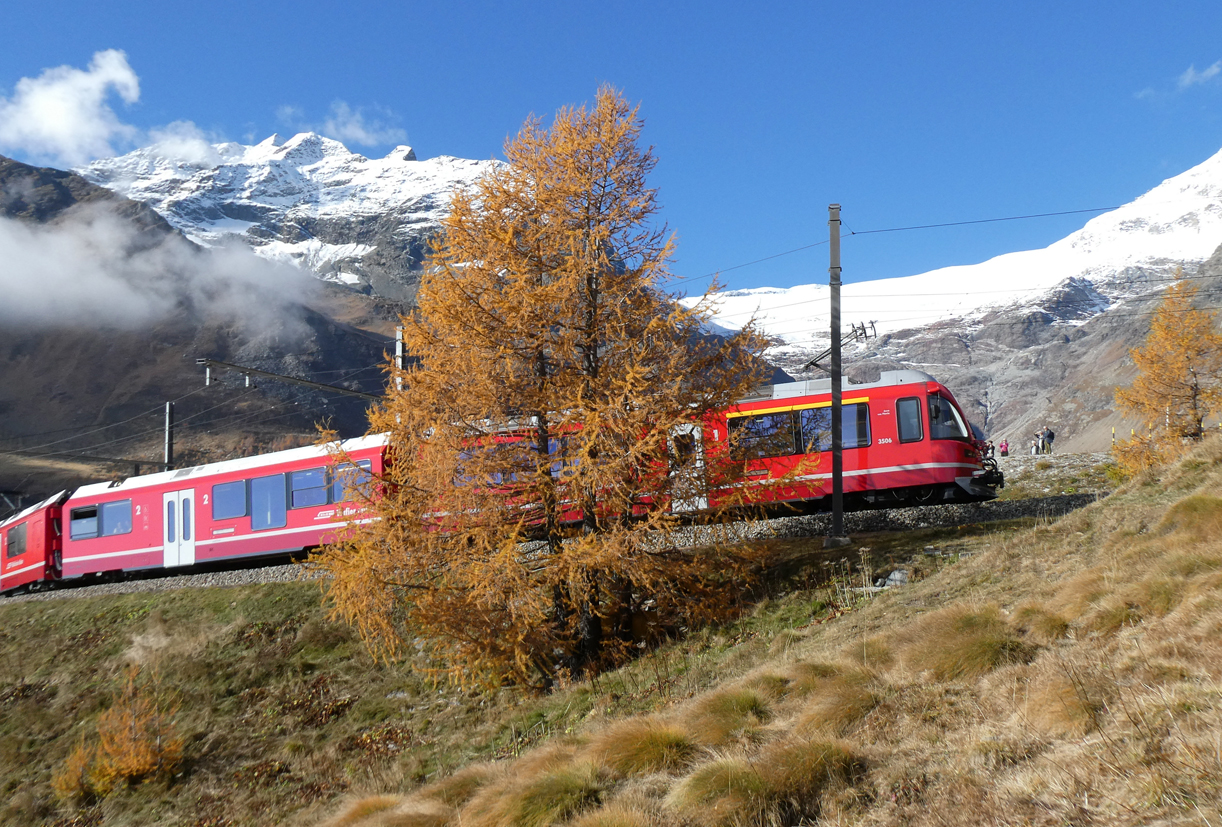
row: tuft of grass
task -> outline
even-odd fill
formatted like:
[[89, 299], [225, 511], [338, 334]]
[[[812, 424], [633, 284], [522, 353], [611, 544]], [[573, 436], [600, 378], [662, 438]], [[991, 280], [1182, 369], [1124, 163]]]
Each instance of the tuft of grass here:
[[517, 766], [514, 776], [484, 788], [472, 798], [459, 814], [460, 822], [465, 827], [541, 827], [565, 821], [599, 804], [604, 790], [598, 767], [590, 761], [581, 761], [563, 766], [554, 766], [536, 773], [525, 772], [525, 767]]
[[1038, 644], [1047, 645], [1065, 637], [1069, 630], [1069, 623], [1058, 614], [1033, 601], [1022, 603], [1014, 612], [1012, 622], [1019, 633], [1029, 637]]
[[814, 820], [820, 816], [821, 797], [829, 787], [843, 785], [865, 772], [865, 762], [844, 743], [819, 739], [791, 738], [768, 745], [755, 760], [764, 788], [765, 806], [776, 820], [786, 823], [802, 822], [806, 819]]
[[806, 636], [792, 629], [783, 629], [776, 634], [769, 645], [769, 654], [773, 656], [780, 655], [788, 651], [805, 639]]
[[1158, 527], [1159, 531], [1165, 534], [1179, 533], [1197, 541], [1215, 541], [1222, 533], [1222, 498], [1206, 495], [1193, 495], [1185, 498], [1168, 509]]
[[655, 821], [651, 815], [625, 804], [612, 804], [593, 811], [587, 812], [570, 823], [569, 827], [653, 827]]
[[587, 748], [589, 756], [617, 774], [626, 776], [653, 772], [677, 770], [689, 764], [697, 752], [698, 746], [681, 727], [654, 716], [626, 720], [610, 727], [595, 737]]
[[895, 664], [895, 653], [889, 640], [880, 634], [863, 639], [844, 649], [843, 656], [853, 662], [858, 663], [868, 668], [889, 668]]
[[481, 789], [497, 778], [500, 773], [500, 767], [490, 763], [477, 763], [468, 766], [450, 775], [424, 787], [419, 792], [419, 796], [440, 801], [452, 807], [460, 807], [465, 804]]
[[665, 799], [665, 806], [699, 823], [715, 827], [722, 825], [742, 825], [760, 823], [769, 793], [765, 781], [752, 765], [742, 758], [725, 757], [703, 764], [680, 782]]
[[992, 604], [977, 608], [966, 604], [957, 604], [929, 614], [918, 620], [910, 632], [905, 651], [906, 660], [916, 669], [930, 672], [939, 680], [973, 679], [1005, 664], [1028, 661], [1034, 652], [1013, 633], [1002, 617], [998, 606]]
[[405, 799], [395, 796], [374, 796], [353, 802], [333, 819], [325, 823], [324, 827], [444, 827], [452, 821], [456, 811], [439, 802], [414, 799]]
[[715, 691], [705, 696], [694, 705], [685, 717], [686, 729], [698, 743], [708, 746], [722, 746], [737, 738], [750, 737], [770, 718], [770, 711], [763, 693], [749, 687], [739, 686]]
[[1029, 687], [1025, 707], [1026, 717], [1040, 730], [1047, 734], [1062, 737], [1080, 737], [1096, 730], [1106, 709], [1105, 697], [1093, 675], [1085, 670], [1066, 667], [1053, 671], [1045, 671]]
[[840, 736], [845, 734], [879, 704], [879, 695], [875, 688], [878, 676], [863, 667], [851, 666], [821, 679], [811, 691], [811, 698], [797, 720], [797, 729], [804, 732], [817, 732]]

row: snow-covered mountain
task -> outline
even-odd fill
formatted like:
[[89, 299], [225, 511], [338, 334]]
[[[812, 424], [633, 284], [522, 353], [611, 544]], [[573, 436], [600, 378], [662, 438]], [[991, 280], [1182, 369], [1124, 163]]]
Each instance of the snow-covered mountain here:
[[[1130, 298], [1161, 289], [1178, 265], [1191, 276], [1222, 242], [1222, 155], [1222, 151], [1203, 163], [1168, 180], [1124, 206], [1090, 220], [1082, 229], [1043, 249], [1005, 254], [979, 264], [949, 267], [909, 277], [852, 283], [850, 276], [842, 289], [842, 320], [844, 324], [875, 321], [880, 336], [932, 325], [969, 332], [1000, 312], [1013, 317], [1043, 311], [1057, 324], [1074, 327]], [[828, 286], [815, 284], [782, 289], [762, 288], [721, 293], [716, 322], [723, 327], [738, 328], [754, 315], [765, 330], [780, 341], [770, 354], [789, 370], [828, 345]]]
[[347, 150], [342, 143], [311, 133], [300, 133], [285, 141], [276, 134], [253, 146], [231, 143], [190, 146], [160, 144], [94, 163], [77, 171], [87, 180], [152, 207], [188, 238], [206, 247], [239, 242], [249, 244], [259, 255], [312, 270], [322, 278], [393, 298], [410, 298], [414, 293], [428, 238], [436, 232], [454, 188], [468, 184], [495, 162], [466, 160], [444, 156], [419, 162], [410, 146], [398, 146], [384, 158], [370, 159]]

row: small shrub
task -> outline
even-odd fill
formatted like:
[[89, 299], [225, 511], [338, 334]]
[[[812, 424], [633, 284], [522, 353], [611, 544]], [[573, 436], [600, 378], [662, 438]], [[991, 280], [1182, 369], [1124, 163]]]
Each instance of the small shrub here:
[[687, 729], [698, 743], [713, 746], [723, 745], [736, 737], [753, 734], [770, 716], [768, 706], [762, 694], [756, 690], [744, 687], [735, 687], [710, 693], [697, 702], [685, 719]]
[[588, 749], [590, 755], [617, 774], [628, 775], [679, 769], [689, 763], [697, 749], [695, 742], [678, 726], [654, 717], [627, 720], [609, 728], [594, 738]]
[[175, 734], [172, 721], [174, 710], [164, 708], [149, 696], [151, 689], [139, 680], [139, 665], [127, 669], [122, 690], [111, 706], [100, 715], [96, 725], [97, 746], [81, 741], [52, 781], [59, 796], [69, 801], [106, 796], [122, 784], [171, 777], [182, 759], [183, 741]]
[[701, 823], [712, 825], [742, 825], [758, 823], [763, 815], [768, 793], [764, 778], [749, 764], [741, 758], [722, 758], [702, 765], [676, 786], [666, 798], [666, 806]]
[[977, 608], [960, 604], [930, 614], [919, 620], [911, 633], [904, 653], [916, 669], [930, 671], [939, 680], [971, 679], [984, 674], [1003, 664], [1027, 661], [1032, 651], [1018, 639], [1003, 620], [998, 607], [994, 605]]
[[57, 797], [63, 802], [80, 805], [95, 797], [95, 791], [90, 780], [90, 771], [96, 759], [97, 751], [95, 746], [88, 744], [83, 736], [65, 761], [52, 776], [51, 785]]
[[1051, 461], [1043, 459], [1036, 461], [1034, 466], [1035, 470], [1043, 471], [1048, 470], [1054, 466]]

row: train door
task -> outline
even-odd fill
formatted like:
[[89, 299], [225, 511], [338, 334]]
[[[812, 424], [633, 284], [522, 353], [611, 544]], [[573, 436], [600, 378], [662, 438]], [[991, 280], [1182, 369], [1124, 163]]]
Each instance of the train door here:
[[194, 504], [194, 489], [163, 493], [164, 560], [163, 565], [167, 567], [193, 565], [195, 561], [195, 532], [196, 524]]
[[672, 489], [671, 512], [691, 512], [707, 509], [708, 501], [701, 425], [687, 424], [672, 428], [670, 434], [670, 475]]

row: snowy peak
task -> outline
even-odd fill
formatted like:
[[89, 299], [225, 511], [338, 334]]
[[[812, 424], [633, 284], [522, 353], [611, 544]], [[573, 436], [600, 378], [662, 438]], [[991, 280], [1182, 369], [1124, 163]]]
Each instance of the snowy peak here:
[[231, 142], [212, 144], [187, 139], [166, 141], [116, 158], [97, 161], [78, 171], [85, 179], [150, 206], [191, 239], [207, 247], [241, 240], [261, 255], [309, 269], [324, 278], [394, 298], [411, 298], [430, 236], [437, 231], [455, 188], [468, 186], [495, 163], [471, 161], [444, 156], [420, 162], [411, 146], [400, 145], [382, 158], [370, 159], [350, 151], [342, 143], [310, 131], [287, 138], [275, 134], [251, 146]]
[[[845, 284], [842, 293], [842, 314], [845, 324], [873, 320], [880, 335], [941, 324], [969, 331], [992, 314], [1048, 313], [1054, 323], [1077, 326], [1120, 302], [1160, 289], [1179, 266], [1190, 276], [1222, 243], [1222, 156], [1222, 151], [1193, 168], [1166, 180], [1128, 204], [1088, 221], [1082, 229], [1042, 249], [1008, 253], [978, 264], [948, 267], [909, 277]], [[735, 329], [754, 316], [778, 342], [771, 355], [784, 363], [827, 346], [827, 287], [815, 284], [784, 289], [762, 288], [722, 293], [715, 323]]]

